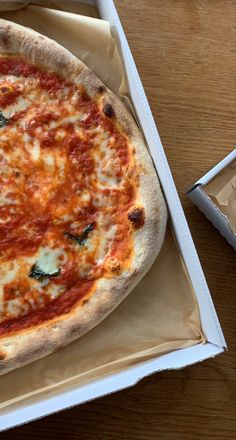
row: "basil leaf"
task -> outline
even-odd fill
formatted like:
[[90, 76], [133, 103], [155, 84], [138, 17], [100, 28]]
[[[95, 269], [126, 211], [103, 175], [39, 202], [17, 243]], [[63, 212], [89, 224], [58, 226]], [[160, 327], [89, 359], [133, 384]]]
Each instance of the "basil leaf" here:
[[2, 111], [0, 111], [0, 127], [3, 127], [8, 124], [9, 120], [9, 119], [6, 118], [2, 113]]
[[84, 245], [90, 233], [94, 228], [95, 224], [95, 222], [91, 223], [92, 224], [87, 225], [83, 232], [79, 235], [75, 235], [69, 232], [65, 232], [65, 236], [66, 236], [80, 245]]
[[47, 274], [49, 273], [46, 273], [37, 266], [37, 263], [33, 265], [28, 275], [31, 278], [33, 278], [41, 281], [42, 280], [45, 278], [49, 278], [58, 276], [61, 272], [61, 270], [60, 268], [54, 272]]

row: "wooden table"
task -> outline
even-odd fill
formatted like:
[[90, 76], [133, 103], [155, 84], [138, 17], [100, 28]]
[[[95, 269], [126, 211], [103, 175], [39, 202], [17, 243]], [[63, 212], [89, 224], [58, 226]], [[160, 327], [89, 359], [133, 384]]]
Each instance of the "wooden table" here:
[[235, 30], [236, 14], [236, 0], [116, 0], [116, 4], [145, 88], [165, 149], [206, 276], [229, 347], [229, 352], [218, 357], [179, 371], [164, 372], [145, 379], [135, 387], [15, 429], [3, 434], [3, 440], [49, 439], [56, 438], [72, 440], [103, 440], [107, 439], [128, 440], [168, 440], [177, 439], [184, 440], [213, 439], [221, 440], [236, 439], [236, 254], [191, 202], [186, 199], [185, 192], [196, 180], [236, 147], [236, 34]]

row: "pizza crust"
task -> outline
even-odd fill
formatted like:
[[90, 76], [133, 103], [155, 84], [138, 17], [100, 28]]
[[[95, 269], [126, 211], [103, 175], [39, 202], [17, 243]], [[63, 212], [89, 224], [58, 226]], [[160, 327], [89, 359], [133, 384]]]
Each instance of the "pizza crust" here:
[[75, 79], [85, 85], [91, 97], [99, 92], [103, 97], [103, 105], [107, 104], [111, 106], [117, 119], [128, 135], [135, 149], [135, 157], [142, 170], [140, 178], [139, 198], [136, 203], [144, 208], [145, 221], [143, 226], [134, 231], [134, 257], [128, 271], [111, 279], [99, 279], [95, 291], [91, 296], [89, 300], [82, 305], [74, 306], [70, 312], [43, 324], [26, 329], [0, 339], [0, 374], [6, 373], [18, 367], [25, 365], [50, 353], [83, 335], [95, 326], [114, 310], [136, 285], [149, 269], [160, 251], [164, 238], [167, 219], [167, 210], [158, 179], [151, 159], [147, 151], [144, 140], [132, 117], [118, 97], [103, 84], [90, 69], [68, 51], [57, 43], [28, 28], [0, 19], [0, 53], [23, 55], [30, 62], [56, 72], [68, 80], [74, 81]]

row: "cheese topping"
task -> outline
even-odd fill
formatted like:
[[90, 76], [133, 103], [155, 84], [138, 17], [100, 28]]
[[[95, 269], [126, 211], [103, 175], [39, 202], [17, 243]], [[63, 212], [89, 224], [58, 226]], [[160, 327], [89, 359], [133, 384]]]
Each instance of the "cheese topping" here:
[[[130, 265], [133, 248], [133, 232], [126, 213], [135, 202], [138, 183], [138, 175], [130, 143], [115, 118], [112, 111], [103, 111], [103, 96], [99, 93], [92, 100], [78, 80], [71, 84], [51, 72], [45, 72], [17, 57], [0, 57], [0, 334], [20, 329], [67, 312], [76, 303], [89, 293], [99, 278], [116, 276], [111, 270], [108, 260], [115, 261], [120, 273]], [[21, 325], [17, 320], [21, 316]]]

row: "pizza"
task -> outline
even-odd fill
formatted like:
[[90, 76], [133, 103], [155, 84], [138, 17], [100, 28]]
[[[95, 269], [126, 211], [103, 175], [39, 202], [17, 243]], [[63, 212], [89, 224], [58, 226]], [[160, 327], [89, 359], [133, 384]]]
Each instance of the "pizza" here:
[[29, 29], [11, 22], [0, 20], [0, 372], [5, 373], [46, 355], [83, 335], [100, 322], [119, 305], [149, 269], [161, 248], [165, 233], [167, 210], [156, 173], [142, 136], [129, 112], [122, 103], [96, 76], [89, 68], [59, 44]]

